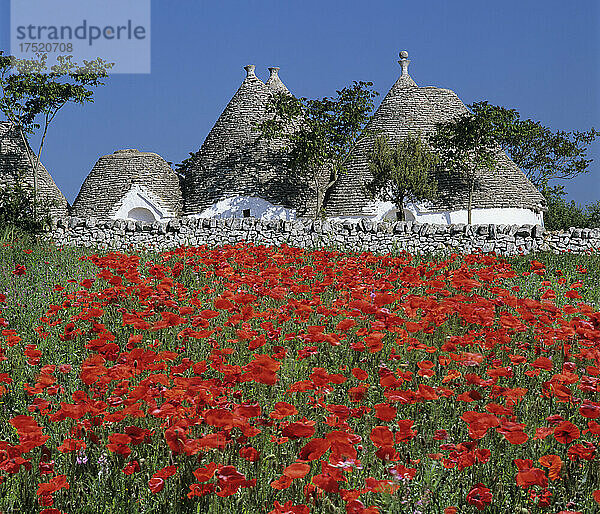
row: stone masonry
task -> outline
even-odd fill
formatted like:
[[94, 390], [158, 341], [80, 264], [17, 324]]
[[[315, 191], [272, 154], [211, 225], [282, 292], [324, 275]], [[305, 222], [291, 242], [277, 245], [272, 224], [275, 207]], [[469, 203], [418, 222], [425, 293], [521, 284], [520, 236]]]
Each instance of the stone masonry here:
[[183, 171], [185, 176], [181, 183], [184, 200], [184, 214], [197, 214], [222, 199], [233, 196], [257, 196], [273, 204], [295, 209], [301, 215], [310, 215], [311, 200], [315, 195], [311, 184], [296, 174], [290, 173], [286, 154], [283, 150], [285, 143], [283, 139], [277, 138], [268, 142], [260, 136], [257, 125], [272, 116], [267, 107], [274, 93], [290, 93], [279, 77], [277, 67], [270, 67], [270, 77], [265, 85], [256, 75], [254, 65], [247, 65], [246, 77], [212, 128], [199, 151], [191, 156]]
[[364, 220], [357, 222], [339, 222], [301, 218], [295, 221], [268, 221], [252, 218], [238, 218], [222, 219], [186, 217], [165, 222], [148, 223], [139, 221], [83, 219], [71, 217], [58, 220], [48, 237], [59, 246], [72, 246], [119, 250], [144, 249], [161, 250], [185, 245], [189, 246], [234, 244], [243, 241], [267, 245], [287, 245], [304, 248], [329, 248], [350, 251], [369, 251], [377, 253], [388, 253], [394, 251], [405, 251], [415, 254], [435, 253], [448, 251], [466, 253], [494, 251], [502, 255], [526, 254], [538, 251], [588, 253], [600, 250], [600, 229], [582, 229], [574, 228], [564, 232], [548, 232], [540, 225], [435, 225], [410, 222], [380, 223]]
[[[453, 91], [436, 87], [419, 87], [408, 73], [408, 52], [401, 52], [399, 64], [402, 68], [402, 74], [384, 98], [365, 129], [370, 135], [359, 142], [350, 155], [346, 170], [341, 172], [338, 180], [333, 188], [327, 210], [327, 216], [356, 216], [375, 213], [370, 209], [371, 204], [365, 186], [373, 177], [369, 169], [369, 156], [373, 147], [375, 136], [384, 135], [393, 147], [410, 134], [426, 136], [435, 132], [436, 124], [450, 121], [468, 113], [468, 109]], [[544, 198], [505, 152], [498, 147], [495, 152], [495, 162], [493, 171], [483, 170], [476, 171], [472, 206], [476, 209], [503, 208], [525, 208], [537, 212], [546, 210]], [[457, 173], [432, 172], [438, 183], [438, 197], [433, 203], [433, 210], [448, 211], [467, 209], [468, 189], [466, 181]]]
[[[0, 121], [0, 187], [11, 186], [15, 184], [15, 174], [19, 169], [24, 172], [21, 179], [33, 189], [34, 181], [33, 170], [27, 152], [33, 152], [31, 148], [23, 142], [17, 129], [7, 122]], [[39, 199], [50, 204], [50, 212], [53, 216], [60, 217], [66, 216], [68, 207], [67, 201], [42, 163], [40, 162], [37, 171], [37, 184]]]
[[178, 216], [181, 212], [182, 206], [182, 199], [178, 177], [165, 160], [156, 153], [148, 152], [141, 152], [136, 149], [121, 149], [99, 159], [84, 182], [79, 193], [72, 206], [71, 215], [83, 217], [92, 216], [99, 218], [109, 218], [117, 210], [119, 203], [133, 185], [142, 186], [157, 197], [165, 206]]

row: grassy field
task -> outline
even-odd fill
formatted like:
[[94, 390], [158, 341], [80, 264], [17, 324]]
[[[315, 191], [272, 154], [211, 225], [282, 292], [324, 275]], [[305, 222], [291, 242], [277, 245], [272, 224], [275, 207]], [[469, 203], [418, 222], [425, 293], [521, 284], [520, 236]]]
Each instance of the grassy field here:
[[599, 512], [600, 506], [600, 255], [539, 255], [505, 259], [494, 255], [413, 257], [405, 254], [385, 256], [245, 245], [216, 248], [184, 248], [160, 254], [119, 254], [78, 249], [61, 250], [24, 240], [4, 240], [0, 255], [0, 511], [60, 513], [130, 512], [291, 513], [475, 513]]

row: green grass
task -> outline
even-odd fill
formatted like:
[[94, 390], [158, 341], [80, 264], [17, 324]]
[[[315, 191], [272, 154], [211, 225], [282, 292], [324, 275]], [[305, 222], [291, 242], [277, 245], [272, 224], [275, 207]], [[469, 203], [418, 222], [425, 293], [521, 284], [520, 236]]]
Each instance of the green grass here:
[[[88, 441], [87, 464], [77, 464], [75, 454], [55, 451], [76, 421], [69, 419], [55, 423], [35, 414], [48, 440], [57, 473], [66, 475], [71, 488], [54, 493], [55, 507], [67, 512], [269, 512], [274, 501], [304, 503], [303, 480], [295, 480], [288, 490], [276, 491], [268, 484], [281, 476], [283, 467], [292, 463], [307, 439], [292, 440], [280, 445], [270, 439], [278, 432], [266, 428], [249, 442], [263, 454], [255, 464], [245, 461], [237, 453], [244, 443], [235, 442], [224, 451], [208, 450], [199, 464], [198, 458], [171, 454], [163, 439], [159, 420], [151, 416], [114, 423], [109, 430], [120, 433], [127, 424], [157, 430], [150, 444], [132, 447], [132, 455], [142, 463], [142, 471], [128, 478], [120, 470], [127, 459]], [[446, 506], [458, 505], [461, 513], [478, 511], [464, 502], [471, 485], [480, 481], [493, 486], [494, 502], [485, 512], [554, 512], [563, 508], [591, 513], [595, 507], [589, 493], [600, 484], [598, 458], [583, 465], [568, 461], [563, 448], [551, 437], [514, 446], [495, 433], [487, 435], [480, 447], [492, 449], [492, 459], [458, 473], [425, 456], [440, 445], [431, 439], [434, 429], [445, 428], [454, 442], [469, 441], [466, 425], [459, 419], [462, 412], [484, 408], [487, 398], [480, 402], [459, 404], [441, 400], [398, 406], [398, 419], [414, 419], [418, 434], [410, 443], [396, 445], [405, 465], [409, 458], [420, 458], [417, 477], [392, 494], [367, 493], [360, 497], [366, 506], [375, 505], [383, 512], [442, 512]], [[347, 341], [337, 346], [319, 343], [319, 353], [298, 361], [294, 356], [307, 345], [298, 338], [283, 339], [285, 334], [324, 324], [326, 333], [334, 332], [341, 315], [325, 312], [345, 290], [357, 290], [363, 283], [382, 290], [395, 283], [389, 274], [398, 271], [394, 264], [365, 263], [365, 257], [352, 254], [328, 259], [326, 268], [320, 265], [323, 255], [292, 253], [286, 260], [270, 254], [269, 258], [282, 261], [279, 275], [266, 284], [269, 290], [289, 272], [290, 287], [307, 286], [290, 296], [300, 301], [318, 297], [325, 310], [315, 305], [306, 319], [280, 319], [287, 303], [264, 296], [253, 306], [255, 311], [268, 313], [266, 318], [248, 318], [249, 328], [265, 333], [259, 324], [268, 317], [281, 334], [261, 348], [250, 352], [246, 344], [233, 343], [243, 322], [229, 323], [223, 311], [209, 325], [223, 330], [213, 336], [222, 348], [234, 348], [227, 364], [245, 366], [255, 354], [270, 353], [276, 345], [284, 346], [291, 358], [282, 359], [275, 386], [246, 381], [225, 386], [230, 395], [239, 390], [236, 402], [258, 400], [265, 415], [281, 400], [296, 405], [300, 416], [318, 420], [316, 438], [331, 429], [322, 423], [323, 414], [310, 407], [311, 393], [285, 394], [291, 384], [308, 378], [314, 367], [325, 367], [329, 373], [341, 373], [340, 366], [358, 366], [369, 371], [367, 406], [386, 402], [376, 372], [393, 350], [401, 357], [387, 364], [393, 369], [400, 367], [417, 375], [419, 362], [433, 358], [431, 353], [394, 344], [395, 334], [387, 334], [382, 352], [350, 352]], [[0, 373], [6, 373], [14, 380], [0, 398], [0, 440], [17, 444], [18, 438], [8, 420], [20, 414], [33, 415], [27, 410], [33, 399], [22, 389], [25, 382], [33, 386], [44, 364], [71, 364], [74, 370], [68, 374], [54, 373], [64, 392], [37, 395], [51, 401], [56, 412], [58, 401], [71, 402], [73, 391], [84, 390], [92, 396], [95, 388], [84, 385], [77, 370], [90, 353], [84, 346], [95, 336], [87, 331], [69, 342], [58, 338], [69, 318], [83, 311], [75, 296], [70, 299], [64, 295], [83, 289], [77, 284], [86, 278], [95, 278], [100, 269], [86, 258], [95, 253], [87, 249], [57, 249], [24, 237], [19, 240], [5, 240], [0, 250], [0, 293], [7, 295], [0, 314], [23, 341], [5, 350], [6, 360], [0, 362]], [[154, 282], [151, 301], [136, 294], [119, 296], [103, 305], [102, 323], [113, 333], [122, 351], [131, 332], [143, 334], [143, 346], [176, 352], [196, 362], [214, 359], [214, 350], [205, 338], [183, 344], [177, 338], [181, 326], [158, 331], [134, 330], [121, 324], [121, 309], [140, 311], [151, 302], [157, 321], [160, 311], [173, 311], [173, 304], [190, 306], [190, 298], [198, 298], [197, 310], [212, 309], [212, 302], [233, 280], [213, 273], [224, 264], [241, 287], [252, 291], [253, 274], [233, 253], [221, 262], [201, 263], [201, 259], [173, 257], [165, 261], [157, 254], [138, 254], [143, 272], [148, 274], [152, 265], [182, 266], [177, 281], [183, 286], [156, 295], [158, 280]], [[597, 311], [600, 304], [600, 255], [539, 254], [505, 260], [515, 274], [496, 283], [520, 297], [538, 299], [547, 288], [555, 290], [557, 307], [582, 302]], [[528, 502], [526, 493], [515, 486], [514, 458], [532, 458], [534, 465], [540, 455], [560, 452], [565, 463], [564, 480], [552, 483], [553, 506], [545, 510]], [[233, 465], [248, 478], [258, 478], [258, 487], [241, 489], [232, 497], [185, 498], [194, 469], [211, 461]], [[522, 368], [515, 366], [515, 380], [500, 378], [501, 385], [527, 384], [531, 396], [515, 406], [516, 418], [527, 425], [529, 433], [553, 413], [582, 424], [575, 408], [554, 399], [535, 400], [551, 373], [545, 372], [538, 378], [525, 376]], [[4, 512], [37, 512], [36, 484], [49, 480], [36, 472], [41, 448], [31, 451], [34, 469], [8, 476], [0, 486], [0, 509]], [[346, 474], [345, 490], [363, 486], [365, 477], [390, 478], [382, 461], [375, 457], [368, 433], [374, 424], [387, 424], [365, 416], [348, 420], [353, 432], [363, 436], [362, 468]], [[414, 334], [419, 342], [439, 349], [450, 335], [466, 338], [471, 332], [487, 334], [486, 329], [451, 314], [435, 332]], [[462, 265], [460, 258], [443, 267], [443, 256], [415, 257], [409, 265], [439, 276]], [[165, 489], [152, 495], [147, 484], [153, 472], [174, 462], [179, 468], [177, 475], [165, 481]], [[348, 388], [359, 383], [345, 371], [348, 380], [325, 396], [327, 405], [359, 406], [348, 402]], [[346, 512], [339, 495], [327, 493], [311, 507], [311, 512]], [[61, 306], [57, 327], [45, 327], [51, 335], [43, 340], [34, 331], [51, 305]], [[513, 351], [533, 355], [537, 328], [512, 337]], [[481, 340], [460, 350], [486, 353], [486, 359], [498, 358], [507, 366], [509, 352], [500, 348], [491, 353]], [[29, 365], [23, 352], [27, 344], [35, 344], [42, 353], [40, 365]], [[563, 296], [573, 282], [581, 282], [581, 300], [572, 300]], [[374, 316], [361, 316], [357, 326], [378, 331]], [[532, 260], [545, 264], [545, 276], [529, 274]], [[473, 291], [485, 299], [496, 297], [486, 283]], [[426, 284], [408, 288], [413, 296], [428, 297]], [[446, 370], [436, 364], [436, 377], [421, 383], [438, 385]], [[224, 378], [224, 374], [210, 368], [203, 378]], [[99, 292], [109, 284], [98, 279], [90, 291]], [[12, 272], [17, 265], [25, 265], [27, 272], [18, 278]], [[338, 280], [346, 272], [353, 286], [340, 286]], [[320, 472], [320, 463], [313, 461], [309, 477]], [[483, 270], [487, 265], [478, 262], [467, 266], [471, 270]], [[96, 430], [106, 444], [106, 425]], [[132, 376], [128, 388], [135, 388], [141, 378]], [[556, 374], [564, 356], [556, 353]], [[77, 321], [76, 325], [90, 329], [92, 323]], [[106, 467], [97, 462], [106, 453]], [[414, 382], [398, 388], [415, 389]], [[586, 395], [598, 402], [598, 393]], [[339, 265], [346, 258], [355, 264]], [[361, 277], [351, 275], [355, 269], [362, 273]], [[109, 394], [97, 391], [100, 400]], [[194, 437], [201, 436], [195, 426]], [[234, 427], [236, 438], [242, 434]]]

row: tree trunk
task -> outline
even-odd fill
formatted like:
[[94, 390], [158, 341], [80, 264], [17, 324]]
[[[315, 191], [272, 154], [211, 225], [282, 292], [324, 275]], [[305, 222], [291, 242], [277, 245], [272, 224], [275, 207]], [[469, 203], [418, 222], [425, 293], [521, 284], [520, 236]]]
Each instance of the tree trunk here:
[[313, 179], [315, 184], [315, 188], [317, 192], [317, 205], [315, 215], [315, 219], [318, 219], [320, 215], [321, 209], [323, 209], [327, 198], [328, 198], [328, 193], [331, 189], [337, 182], [337, 173], [332, 171], [330, 175], [328, 184], [322, 189], [319, 182], [318, 173], [316, 172], [313, 173]]
[[33, 171], [34, 187], [34, 216], [37, 221], [37, 174], [38, 170], [41, 160], [41, 155], [47, 133], [48, 127], [48, 122], [46, 118], [46, 121], [38, 152]]
[[406, 217], [405, 216], [404, 207], [403, 209], [404, 203], [404, 198], [403, 198], [398, 202], [396, 203], [397, 211], [396, 210], [396, 215], [397, 221], [401, 221], [404, 222]]
[[37, 195], [37, 174], [36, 172], [37, 164], [35, 160], [35, 156], [31, 150], [22, 128], [18, 125], [18, 130], [29, 162], [32, 169], [33, 177], [33, 183], [34, 205], [34, 217], [38, 216], [37, 215], [36, 197]]
[[317, 200], [315, 214], [315, 219], [319, 219], [322, 207], [324, 193], [320, 187], [317, 190]]

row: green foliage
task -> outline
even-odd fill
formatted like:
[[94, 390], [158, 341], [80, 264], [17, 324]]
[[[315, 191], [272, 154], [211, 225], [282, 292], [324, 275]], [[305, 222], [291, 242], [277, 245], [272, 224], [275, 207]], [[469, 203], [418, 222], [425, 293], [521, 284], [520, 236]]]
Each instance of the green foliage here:
[[[104, 84], [103, 80], [114, 63], [108, 63], [99, 58], [92, 61], [83, 61], [83, 67], [71, 62], [72, 56], [57, 56], [57, 64], [47, 68], [47, 54], [37, 54], [37, 59], [18, 59], [13, 56], [4, 56], [0, 50], [0, 111], [8, 121], [18, 131], [33, 173], [33, 197], [37, 200], [37, 173], [48, 128], [61, 108], [70, 103], [82, 105], [88, 102], [93, 102], [93, 88]], [[41, 128], [42, 132], [37, 154], [33, 154], [27, 138]], [[34, 213], [37, 217], [37, 202], [33, 202]], [[37, 123], [38, 118], [43, 119], [42, 123]]]
[[400, 219], [404, 220], [404, 202], [408, 199], [412, 201], [431, 200], [437, 196], [437, 181], [431, 176], [431, 172], [438, 164], [436, 156], [428, 150], [419, 133], [415, 136], [410, 134], [399, 142], [395, 147], [391, 148], [385, 135], [376, 138], [369, 162], [369, 167], [374, 179], [366, 185], [367, 189], [371, 197], [377, 197], [394, 203], [400, 215]]
[[23, 178], [23, 171], [14, 174], [13, 179], [0, 187], [0, 229], [13, 231], [15, 229], [30, 234], [35, 234], [43, 231], [50, 226], [51, 222], [50, 211], [51, 204], [47, 201], [38, 201], [36, 206], [32, 189]]
[[[93, 102], [93, 91], [88, 88], [105, 84], [102, 80], [114, 63], [108, 63], [99, 58], [92, 61], [87, 61], [81, 66], [71, 61], [72, 56], [57, 56], [58, 64], [52, 66], [48, 70], [46, 54], [38, 54], [36, 59], [17, 59], [12, 56], [5, 56], [0, 51], [0, 110], [9, 121], [22, 129], [28, 136], [41, 127], [47, 127], [62, 107], [70, 102], [82, 105], [87, 102]], [[44, 120], [44, 125], [40, 125], [36, 120], [41, 115]]]
[[492, 172], [496, 161], [495, 157], [496, 151], [495, 133], [493, 127], [488, 118], [477, 114], [473, 115], [468, 113], [452, 121], [436, 124], [436, 132], [429, 137], [429, 143], [439, 159], [441, 170], [448, 173], [458, 173], [468, 184], [468, 200], [467, 204], [468, 216], [468, 223], [471, 224], [472, 200], [477, 171], [485, 168]]
[[592, 128], [588, 132], [572, 131], [554, 131], [531, 119], [521, 120], [517, 110], [491, 105], [486, 102], [479, 102], [469, 105], [475, 116], [485, 119], [492, 129], [496, 141], [539, 190], [547, 186], [549, 181], [570, 179], [588, 171], [588, 167], [592, 160], [586, 158], [588, 146], [599, 136], [600, 132]]
[[371, 89], [372, 82], [354, 81], [353, 85], [336, 92], [338, 96], [331, 98], [326, 97], [319, 100], [308, 100], [304, 98], [297, 98], [285, 93], [280, 93], [272, 97], [267, 110], [271, 117], [257, 127], [264, 139], [269, 140], [280, 138], [284, 139], [284, 149], [291, 169], [296, 173], [311, 179], [317, 193], [317, 215], [327, 205], [328, 194], [337, 181], [339, 175], [345, 168], [346, 162], [352, 151], [366, 136], [365, 128], [374, 107], [373, 99], [379, 94]]
[[568, 202], [565, 198], [566, 194], [562, 186], [548, 187], [542, 188], [542, 192], [547, 202], [548, 210], [544, 215], [544, 219], [545, 227], [549, 230], [566, 230], [571, 227], [586, 228], [596, 228], [600, 227], [600, 200], [587, 206], [583, 207], [572, 201]]

